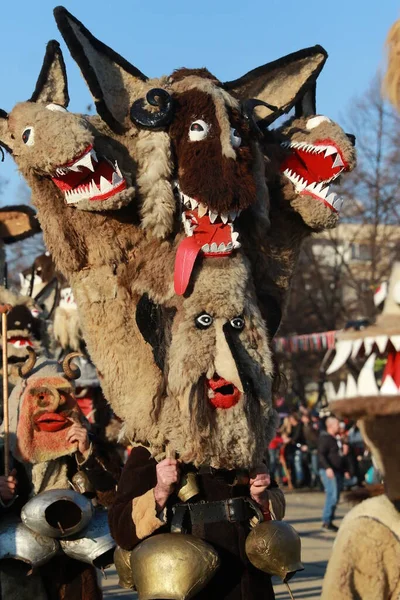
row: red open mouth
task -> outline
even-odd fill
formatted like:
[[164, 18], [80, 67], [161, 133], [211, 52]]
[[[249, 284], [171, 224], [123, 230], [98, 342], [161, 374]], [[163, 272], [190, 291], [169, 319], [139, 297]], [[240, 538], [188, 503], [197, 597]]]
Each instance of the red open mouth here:
[[34, 422], [41, 431], [48, 432], [56, 432], [62, 430], [66, 425], [70, 423], [70, 420], [63, 415], [58, 413], [43, 413], [38, 417], [34, 418]]
[[29, 346], [29, 347], [33, 347], [33, 343], [29, 338], [19, 337], [13, 337], [8, 339], [8, 344], [9, 344], [13, 345], [16, 349], [23, 348]]
[[333, 182], [344, 170], [350, 170], [341, 150], [333, 140], [323, 139], [311, 144], [304, 142], [282, 142], [282, 146], [292, 151], [285, 159], [280, 166], [280, 170], [293, 183], [297, 191], [304, 195], [310, 195], [323, 202], [334, 212], [339, 212], [343, 202], [342, 198], [334, 192], [330, 192], [329, 183]]
[[75, 204], [82, 200], [97, 201], [104, 201], [127, 188], [127, 183], [120, 170], [116, 161], [113, 165], [106, 157], [98, 157], [92, 146], [92, 144], [79, 155], [69, 162], [56, 168], [52, 180], [58, 188], [64, 192], [65, 200], [67, 204]]
[[211, 404], [216, 408], [227, 409], [236, 405], [239, 401], [241, 397], [241, 393], [237, 387], [232, 383], [227, 381], [223, 378], [216, 374], [215, 374], [212, 379], [207, 380], [208, 394]]
[[176, 192], [182, 204], [182, 220], [186, 237], [180, 244], [178, 248], [175, 263], [175, 271], [174, 275], [175, 291], [180, 296], [186, 291], [197, 255], [201, 252], [205, 257], [219, 257], [228, 256], [236, 249], [241, 247], [238, 240], [239, 234], [234, 231], [234, 221], [240, 213], [235, 211], [220, 214], [213, 211], [203, 204], [181, 192], [179, 186], [176, 184]]

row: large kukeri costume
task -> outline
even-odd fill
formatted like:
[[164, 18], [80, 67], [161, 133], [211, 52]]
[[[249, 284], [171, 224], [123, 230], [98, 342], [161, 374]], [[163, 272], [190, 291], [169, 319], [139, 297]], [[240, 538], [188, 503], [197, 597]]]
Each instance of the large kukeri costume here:
[[[48, 247], [58, 267], [70, 283], [79, 308], [84, 337], [100, 375], [102, 387], [116, 414], [123, 419], [127, 435], [138, 444], [125, 471], [135, 471], [135, 482], [124, 474], [116, 505], [123, 508], [120, 522], [117, 507], [110, 516], [115, 537], [127, 549], [163, 525], [156, 514], [152, 494], [156, 464], [171, 448], [187, 470], [196, 472], [206, 506], [221, 502], [217, 515], [231, 498], [238, 512], [234, 522], [207, 527], [205, 537], [221, 547], [214, 535], [225, 537], [227, 546], [220, 553], [240, 565], [237, 580], [224, 598], [272, 597], [272, 590], [261, 574], [256, 574], [244, 555], [244, 541], [254, 509], [249, 503], [248, 483], [239, 474], [262, 464], [276, 424], [272, 401], [273, 364], [269, 342], [279, 326], [302, 239], [313, 232], [336, 225], [340, 202], [328, 184], [342, 172], [352, 170], [355, 160], [353, 147], [344, 132], [327, 118], [315, 116], [315, 81], [327, 57], [320, 45], [297, 52], [259, 68], [234, 81], [223, 83], [205, 69], [180, 69], [168, 77], [152, 80], [97, 39], [63, 7], [55, 10], [56, 21], [93, 94], [99, 114], [97, 118], [67, 113], [68, 95], [64, 65], [58, 43], [50, 42], [32, 100], [0, 115], [0, 141], [14, 156], [30, 187]], [[296, 117], [274, 133], [266, 130], [270, 122], [296, 105]], [[49, 136], [58, 140], [57, 150], [48, 151]], [[219, 577], [229, 572], [224, 558]], [[270, 489], [270, 495], [279, 499], [280, 490]], [[214, 512], [208, 522], [218, 522]]]
[[[336, 347], [336, 356], [332, 362], [331, 373], [344, 364], [347, 359], [353, 360], [353, 371], [360, 361], [363, 365], [357, 380], [349, 373], [346, 383], [341, 384], [335, 398], [330, 402], [330, 408], [335, 414], [353, 419], [357, 419], [365, 441], [371, 450], [376, 464], [384, 478], [384, 494], [364, 501], [349, 512], [341, 524], [324, 581], [322, 598], [327, 600], [360, 598], [367, 600], [386, 600], [398, 598], [400, 593], [399, 559], [400, 555], [400, 480], [399, 473], [400, 445], [399, 436], [400, 414], [400, 263], [395, 263], [388, 286], [382, 286], [387, 292], [383, 310], [374, 324], [359, 331], [348, 330], [340, 334]], [[386, 365], [382, 373], [374, 369], [377, 355], [386, 358]]]

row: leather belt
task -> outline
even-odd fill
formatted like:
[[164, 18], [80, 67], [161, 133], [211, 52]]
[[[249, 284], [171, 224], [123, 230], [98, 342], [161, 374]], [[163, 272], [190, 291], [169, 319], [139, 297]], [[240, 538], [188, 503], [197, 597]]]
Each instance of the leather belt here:
[[251, 499], [239, 497], [220, 501], [203, 501], [196, 503], [177, 504], [172, 508], [173, 516], [171, 526], [171, 531], [175, 532], [185, 530], [190, 526], [222, 522], [245, 522], [256, 516], [262, 521], [262, 513]]

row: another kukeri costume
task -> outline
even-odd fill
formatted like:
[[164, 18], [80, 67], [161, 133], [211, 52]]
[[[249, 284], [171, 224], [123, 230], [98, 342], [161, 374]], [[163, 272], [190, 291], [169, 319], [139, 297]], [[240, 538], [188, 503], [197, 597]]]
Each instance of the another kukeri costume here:
[[5, 600], [23, 600], [34, 597], [38, 600], [53, 600], [100, 599], [102, 596], [94, 566], [106, 566], [111, 563], [114, 545], [108, 531], [106, 511], [100, 509], [94, 514], [91, 498], [96, 498], [99, 505], [107, 506], [111, 503], [119, 473], [109, 468], [108, 459], [99, 446], [93, 442], [86, 457], [77, 454], [77, 445], [68, 441], [67, 436], [70, 424], [83, 419], [75, 398], [70, 380], [79, 375], [70, 365], [70, 356], [62, 364], [43, 358], [36, 359], [31, 349], [28, 361], [21, 369], [21, 377], [10, 397], [10, 445], [12, 466], [17, 472], [17, 495], [10, 503], [1, 502], [0, 563], [0, 597]]
[[[326, 52], [317, 45], [254, 70], [234, 82], [222, 83], [205, 69], [180, 69], [168, 77], [152, 80], [98, 40], [64, 8], [55, 10], [57, 23], [93, 94], [100, 117], [85, 117], [67, 112], [68, 96], [64, 66], [58, 44], [50, 42], [34, 96], [0, 118], [0, 139], [4, 147], [15, 151], [18, 166], [29, 184], [48, 247], [56, 263], [70, 283], [79, 308], [85, 341], [100, 375], [102, 387], [116, 414], [123, 419], [126, 434], [137, 444], [126, 467], [109, 520], [116, 540], [127, 550], [156, 531], [171, 526], [175, 514], [174, 529], [196, 532], [220, 549], [221, 569], [202, 594], [211, 598], [236, 563], [237, 579], [218, 591], [218, 598], [273, 598], [269, 579], [253, 569], [244, 553], [244, 540], [250, 529], [249, 519], [260, 512], [250, 501], [247, 472], [262, 463], [277, 423], [272, 404], [273, 363], [269, 341], [278, 328], [302, 237], [335, 223], [338, 208], [336, 197], [328, 195], [327, 181], [354, 166], [354, 152], [344, 133], [332, 123], [340, 142], [321, 140], [322, 174], [315, 168], [287, 181], [285, 159], [297, 163], [296, 152], [288, 144], [288, 136], [303, 134], [296, 127], [273, 134], [265, 129], [276, 117], [297, 105], [306, 148], [319, 140], [310, 130], [323, 123], [323, 118], [306, 128], [313, 110], [302, 101], [309, 91], [313, 99], [316, 79], [326, 59]], [[196, 502], [176, 508], [173, 498], [162, 520], [156, 515], [153, 489], [156, 463], [169, 451], [178, 456], [184, 468], [196, 476], [207, 515], [202, 514]], [[273, 515], [283, 517], [282, 493], [273, 486], [268, 492]], [[287, 224], [280, 209], [275, 210], [276, 228], [269, 229], [271, 205], [286, 209], [293, 232], [286, 234]], [[48, 155], [46, 139], [53, 133], [60, 140], [57, 154]], [[271, 199], [267, 184], [273, 179], [277, 197]], [[225, 507], [232, 506], [232, 516], [224, 518]]]
[[[384, 494], [363, 501], [349, 512], [341, 524], [324, 581], [322, 598], [327, 600], [360, 598], [367, 600], [382, 600], [397, 599], [400, 594], [400, 573], [399, 569], [400, 549], [400, 479], [399, 474], [400, 446], [399, 436], [400, 416], [400, 354], [400, 263], [395, 263], [388, 286], [382, 286], [380, 294], [384, 300], [384, 308], [374, 324], [359, 331], [347, 330], [340, 334], [336, 346], [336, 355], [328, 372], [333, 372], [345, 364], [346, 360], [353, 360], [353, 367], [363, 365], [356, 380], [350, 373], [346, 383], [342, 383], [333, 400], [331, 395], [330, 409], [336, 415], [357, 420], [365, 442], [372, 451], [373, 458], [384, 479]], [[382, 373], [374, 368], [378, 356], [387, 359]]]

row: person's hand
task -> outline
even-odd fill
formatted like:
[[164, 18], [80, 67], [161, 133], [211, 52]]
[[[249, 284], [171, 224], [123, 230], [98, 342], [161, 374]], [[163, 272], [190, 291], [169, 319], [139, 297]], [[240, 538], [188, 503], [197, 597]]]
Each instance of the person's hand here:
[[67, 434], [66, 438], [67, 442], [72, 443], [78, 443], [78, 450], [85, 458], [90, 447], [90, 443], [87, 430], [85, 428], [82, 424], [78, 422], [74, 422], [70, 428]]
[[301, 447], [301, 451], [303, 452], [307, 452], [308, 450], [308, 446], [306, 445], [302, 445]]
[[270, 476], [267, 468], [264, 464], [254, 469], [250, 474], [250, 478], [249, 482], [250, 486], [250, 494], [253, 500], [262, 506], [268, 503], [268, 498], [267, 489], [271, 482]]
[[13, 469], [9, 476], [0, 476], [0, 497], [2, 501], [6, 503], [11, 501], [14, 497], [16, 492], [17, 482], [16, 475], [16, 471], [17, 470]]
[[167, 458], [157, 464], [156, 471], [157, 479], [157, 483], [154, 489], [154, 494], [158, 511], [163, 509], [169, 497], [173, 492], [175, 484], [179, 481], [180, 475], [179, 464], [176, 459]]
[[332, 468], [327, 468], [326, 470], [326, 474], [329, 479], [333, 479], [335, 477], [334, 472]]

